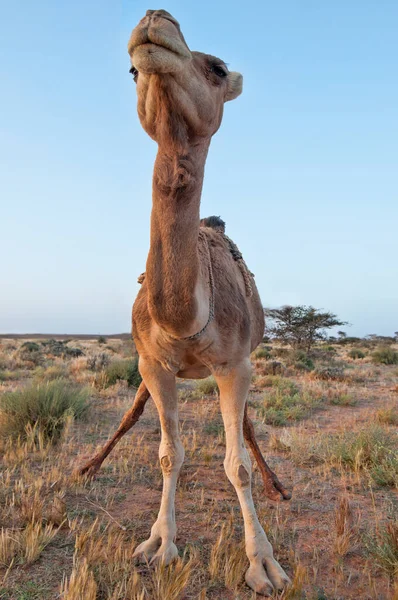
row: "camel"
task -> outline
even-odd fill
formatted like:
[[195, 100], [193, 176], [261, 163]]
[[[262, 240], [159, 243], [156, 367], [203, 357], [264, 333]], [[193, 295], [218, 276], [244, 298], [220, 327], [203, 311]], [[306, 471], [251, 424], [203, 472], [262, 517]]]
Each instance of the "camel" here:
[[175, 495], [178, 476], [184, 459], [184, 450], [179, 436], [176, 378], [198, 379], [213, 375], [219, 387], [220, 403], [226, 438], [225, 472], [236, 492], [244, 519], [245, 546], [249, 564], [245, 577], [247, 585], [258, 593], [266, 596], [286, 588], [290, 580], [273, 555], [273, 550], [257, 517], [251, 490], [252, 469], [244, 438], [248, 441], [259, 463], [268, 495], [274, 498], [278, 491], [286, 498], [290, 496], [264, 461], [254, 436], [253, 426], [247, 415], [247, 400], [251, 377], [250, 354], [262, 340], [264, 329], [264, 315], [258, 292], [250, 272], [244, 272], [221, 229], [210, 222], [200, 223], [199, 211], [205, 164], [211, 139], [221, 125], [224, 103], [238, 97], [242, 90], [242, 75], [229, 70], [223, 61], [213, 56], [190, 50], [175, 18], [164, 10], [149, 10], [133, 31], [128, 46], [138, 98], [138, 114], [143, 129], [159, 145], [154, 167], [150, 243], [145, 276], [133, 307], [133, 336], [139, 356], [139, 368], [142, 379], [132, 407], [125, 415], [118, 430], [102, 451], [81, 469], [80, 473], [94, 473], [117, 442], [134, 424], [142, 413], [150, 395], [158, 410], [161, 427], [159, 456], [163, 477], [163, 489], [159, 512], [148, 539], [136, 547], [133, 557], [153, 563], [170, 564], [178, 555], [176, 544]]

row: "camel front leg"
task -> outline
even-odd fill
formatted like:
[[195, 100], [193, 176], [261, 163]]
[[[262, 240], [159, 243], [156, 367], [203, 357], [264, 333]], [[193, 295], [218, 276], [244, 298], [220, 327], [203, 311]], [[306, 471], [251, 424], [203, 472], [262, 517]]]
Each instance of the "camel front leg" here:
[[243, 423], [245, 406], [249, 388], [251, 373], [250, 360], [247, 359], [235, 368], [227, 375], [215, 375], [220, 391], [220, 402], [226, 437], [226, 454], [224, 465], [227, 476], [235, 489], [239, 500], [244, 520], [246, 553], [250, 564], [245, 576], [247, 584], [256, 592], [268, 596], [275, 590], [282, 591], [290, 582], [288, 577], [273, 555], [273, 550], [258, 519], [252, 498], [251, 487], [251, 464], [249, 456], [244, 444], [243, 431]]
[[160, 508], [157, 519], [152, 527], [149, 539], [139, 545], [136, 549], [133, 556], [137, 558], [142, 558], [152, 563], [161, 562], [167, 565], [178, 556], [178, 551], [174, 542], [176, 535], [175, 506], [175, 493], [179, 473], [184, 457], [184, 449], [180, 439], [178, 425], [177, 393], [176, 389], [175, 376], [162, 368], [159, 363], [140, 359], [140, 371], [144, 381], [157, 407], [160, 419], [161, 429], [161, 441], [159, 449], [159, 458], [163, 475], [163, 489]]

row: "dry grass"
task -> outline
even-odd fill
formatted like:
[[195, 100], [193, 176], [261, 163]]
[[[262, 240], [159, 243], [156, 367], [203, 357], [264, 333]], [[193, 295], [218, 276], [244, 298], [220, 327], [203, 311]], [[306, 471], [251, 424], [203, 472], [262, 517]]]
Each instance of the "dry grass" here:
[[[223, 471], [225, 444], [214, 380], [187, 384], [180, 391], [181, 433], [186, 455], [176, 495], [179, 559], [169, 567], [134, 566], [131, 559], [135, 546], [146, 538], [158, 511], [162, 482], [158, 461], [159, 421], [153, 403], [149, 402], [139, 423], [108, 458], [94, 482], [71, 477], [72, 471], [105, 442], [134, 398], [124, 379], [109, 387], [100, 355], [104, 352], [117, 362], [132, 356], [130, 343], [110, 339], [105, 347], [96, 341], [72, 342], [84, 351], [84, 357], [47, 357], [38, 368], [21, 358], [21, 341], [0, 345], [0, 370], [10, 370], [11, 378], [0, 382], [0, 389], [7, 393], [28, 389], [33, 382], [51, 386], [61, 373], [70, 387], [75, 380], [89, 385], [93, 400], [89, 420], [68, 420], [57, 445], [50, 445], [35, 423], [26, 428], [23, 437], [3, 442], [0, 476], [0, 600], [166, 600], [255, 600], [243, 577], [248, 564], [243, 544], [243, 523], [235, 494]], [[263, 357], [253, 358], [258, 371], [250, 398], [250, 416], [261, 410], [265, 424], [255, 423], [259, 443], [272, 468], [293, 493], [291, 503], [271, 504], [264, 496], [258, 469], [253, 470], [253, 494], [260, 521], [274, 547], [275, 554], [292, 579], [292, 586], [272, 600], [392, 599], [398, 590], [393, 583], [397, 567], [397, 524], [391, 511], [397, 479], [396, 436], [397, 414], [392, 389], [398, 385], [398, 371], [389, 365], [372, 366], [369, 359], [350, 359], [342, 380], [316, 379], [306, 370], [288, 370], [289, 376], [260, 375], [265, 362]], [[269, 425], [273, 411], [280, 411], [289, 427]], [[351, 348], [339, 348], [333, 363], [343, 364]], [[291, 414], [304, 408], [302, 424], [297, 428]], [[314, 361], [318, 367], [325, 362], [325, 351]], [[287, 352], [282, 360], [290, 360]]]

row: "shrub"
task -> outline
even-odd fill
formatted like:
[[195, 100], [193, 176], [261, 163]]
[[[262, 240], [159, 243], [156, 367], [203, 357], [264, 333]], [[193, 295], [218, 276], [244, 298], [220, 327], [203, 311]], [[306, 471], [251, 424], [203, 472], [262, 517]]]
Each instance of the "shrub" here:
[[26, 438], [29, 428], [33, 429], [51, 443], [55, 443], [59, 438], [63, 430], [68, 417], [83, 418], [88, 410], [88, 404], [89, 392], [87, 388], [82, 388], [63, 379], [59, 379], [45, 384], [35, 384], [18, 391], [4, 393], [0, 400], [0, 436], [7, 438]]
[[52, 339], [42, 342], [43, 347], [44, 346], [46, 354], [58, 357], [71, 357], [76, 358], [84, 355], [84, 353], [81, 349], [77, 348], [71, 348], [67, 346], [68, 340], [63, 341]]
[[398, 520], [396, 517], [395, 519], [386, 523], [382, 528], [378, 528], [374, 536], [365, 538], [365, 543], [367, 548], [371, 555], [373, 555], [378, 566], [382, 569], [392, 578], [396, 578], [398, 575]]
[[310, 358], [306, 352], [300, 350], [293, 352], [291, 360], [292, 364], [295, 368], [299, 370], [312, 371], [315, 367], [313, 360]]
[[300, 391], [298, 387], [288, 379], [280, 378], [275, 378], [274, 385], [272, 389], [265, 395], [263, 402], [258, 411], [264, 422], [276, 426], [283, 426], [292, 421], [297, 421], [307, 417], [311, 410], [320, 404], [323, 399], [319, 396], [312, 395], [307, 391]]
[[398, 363], [398, 353], [391, 348], [386, 346], [385, 347], [381, 347], [375, 351], [372, 355], [372, 362], [376, 364], [394, 365]]
[[344, 371], [343, 367], [339, 366], [322, 366], [316, 368], [313, 373], [313, 377], [317, 379], [324, 380], [344, 380]]
[[261, 347], [257, 349], [256, 349], [253, 354], [255, 359], [267, 359], [271, 358], [271, 355], [270, 350], [265, 347]]
[[113, 385], [119, 381], [126, 381], [129, 386], [138, 387], [142, 380], [141, 376], [138, 369], [138, 359], [122, 359], [111, 362], [104, 370], [106, 383], [107, 387]]
[[204, 379], [197, 382], [196, 387], [198, 392], [203, 395], [210, 395], [219, 394], [219, 389], [216, 381], [214, 377], [212, 376], [211, 376], [205, 379]]
[[24, 342], [21, 346], [21, 350], [25, 352], [26, 353], [32, 352], [36, 352], [40, 350], [40, 346], [36, 343], [27, 341], [28, 342]]
[[286, 367], [282, 362], [274, 360], [270, 360], [272, 361], [268, 361], [263, 365], [262, 366], [260, 370], [262, 375], [280, 375], [286, 372]]
[[97, 355], [89, 356], [87, 359], [87, 369], [94, 371], [99, 371], [104, 369], [110, 364], [111, 360], [110, 356], [107, 353], [103, 352]]
[[349, 351], [348, 356], [353, 359], [361, 359], [365, 357], [366, 355], [363, 351], [358, 348], [354, 348]]
[[106, 344], [107, 342], [107, 338], [104, 336], [99, 336], [98, 339], [98, 344]]

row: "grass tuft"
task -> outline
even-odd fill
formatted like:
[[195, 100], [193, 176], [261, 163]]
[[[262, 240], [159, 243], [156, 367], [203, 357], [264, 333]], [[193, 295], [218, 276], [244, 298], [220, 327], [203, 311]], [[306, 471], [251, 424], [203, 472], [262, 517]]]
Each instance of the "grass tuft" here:
[[4, 393], [0, 399], [0, 438], [26, 439], [30, 432], [35, 431], [38, 437], [42, 437], [47, 441], [54, 443], [58, 441], [68, 419], [72, 417], [79, 419], [86, 415], [88, 408], [89, 390], [62, 379], [58, 379], [47, 383], [34, 384], [17, 391]]
[[142, 380], [138, 367], [138, 359], [124, 359], [112, 361], [104, 370], [106, 386], [110, 386], [115, 384], [119, 381], [126, 381], [129, 387], [130, 386], [138, 388]]

